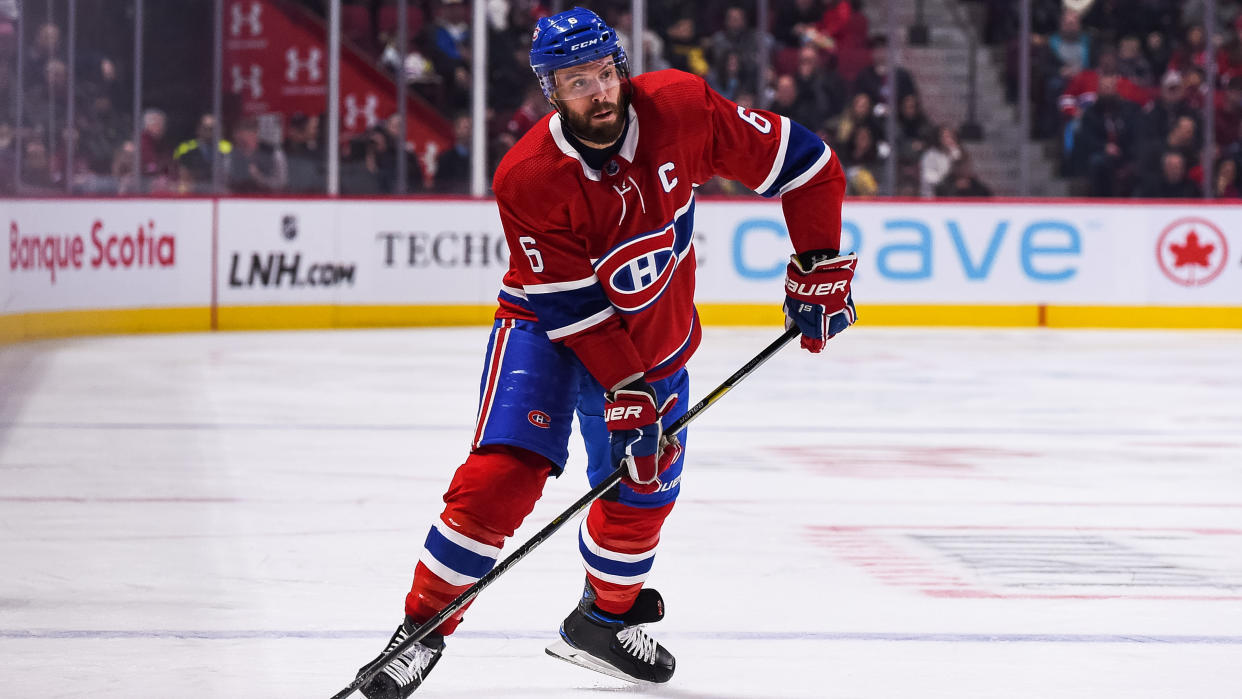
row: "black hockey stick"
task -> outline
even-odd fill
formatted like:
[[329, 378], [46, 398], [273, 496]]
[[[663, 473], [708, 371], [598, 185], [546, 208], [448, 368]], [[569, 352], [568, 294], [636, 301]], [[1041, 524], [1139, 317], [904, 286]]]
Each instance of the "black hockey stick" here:
[[[420, 626], [390, 652], [362, 670], [354, 680], [330, 699], [344, 699], [381, 672], [392, 660], [421, 640], [467, 604], [484, 589], [597, 499], [620, 482], [625, 472], [624, 467], [620, 467], [579, 499], [434, 616]], [[668, 427], [664, 432], [670, 436], [680, 433], [692, 421], [780, 350], [787, 343], [800, 334], [795, 326], [789, 329]]]

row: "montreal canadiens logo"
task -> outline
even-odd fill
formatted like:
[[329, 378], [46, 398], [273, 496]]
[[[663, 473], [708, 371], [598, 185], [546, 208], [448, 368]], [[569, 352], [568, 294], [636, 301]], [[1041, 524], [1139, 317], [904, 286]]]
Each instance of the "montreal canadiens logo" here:
[[1181, 285], [1191, 287], [1207, 285], [1223, 272], [1228, 260], [1228, 244], [1222, 231], [1208, 220], [1200, 218], [1183, 218], [1175, 221], [1165, 228], [1158, 238], [1156, 254], [1161, 271], [1171, 280]]
[[611, 301], [616, 308], [624, 312], [636, 312], [650, 305], [660, 297], [669, 284], [678, 262], [678, 257], [674, 250], [675, 232], [672, 223], [663, 230], [645, 234], [625, 242], [611, 251], [596, 264], [596, 274], [606, 288]]
[[533, 410], [528, 413], [528, 419], [530, 423], [539, 428], [548, 429], [551, 425], [551, 417], [546, 413], [539, 410]]

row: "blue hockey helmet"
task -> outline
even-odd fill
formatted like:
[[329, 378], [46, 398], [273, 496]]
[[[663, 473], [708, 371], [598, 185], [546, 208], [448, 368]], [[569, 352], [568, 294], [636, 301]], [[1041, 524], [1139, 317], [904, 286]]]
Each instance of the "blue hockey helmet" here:
[[545, 97], [552, 100], [555, 89], [554, 71], [610, 57], [623, 77], [629, 77], [628, 58], [617, 36], [616, 31], [594, 12], [580, 7], [576, 7], [551, 16], [539, 19], [533, 34], [530, 55], [530, 64], [539, 81]]

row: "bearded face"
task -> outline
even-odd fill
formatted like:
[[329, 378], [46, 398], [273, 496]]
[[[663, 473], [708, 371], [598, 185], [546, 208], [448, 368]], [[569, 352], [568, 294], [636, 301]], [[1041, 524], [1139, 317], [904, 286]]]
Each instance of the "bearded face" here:
[[555, 76], [557, 86], [553, 96], [554, 101], [573, 134], [588, 144], [600, 147], [611, 145], [621, 136], [625, 123], [625, 113], [628, 107], [628, 99], [622, 89], [622, 78], [611, 59], [611, 58], [560, 70]]

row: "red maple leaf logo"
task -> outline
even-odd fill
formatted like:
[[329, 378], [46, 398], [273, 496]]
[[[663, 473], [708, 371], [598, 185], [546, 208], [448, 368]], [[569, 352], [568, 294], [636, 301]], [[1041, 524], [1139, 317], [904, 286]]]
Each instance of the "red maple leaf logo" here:
[[1197, 265], [1206, 268], [1210, 266], [1209, 258], [1215, 247], [1213, 244], [1202, 245], [1196, 231], [1192, 230], [1188, 233], [1185, 244], [1181, 245], [1174, 243], [1170, 244], [1169, 249], [1175, 255], [1174, 267], [1182, 267], [1188, 265]]

